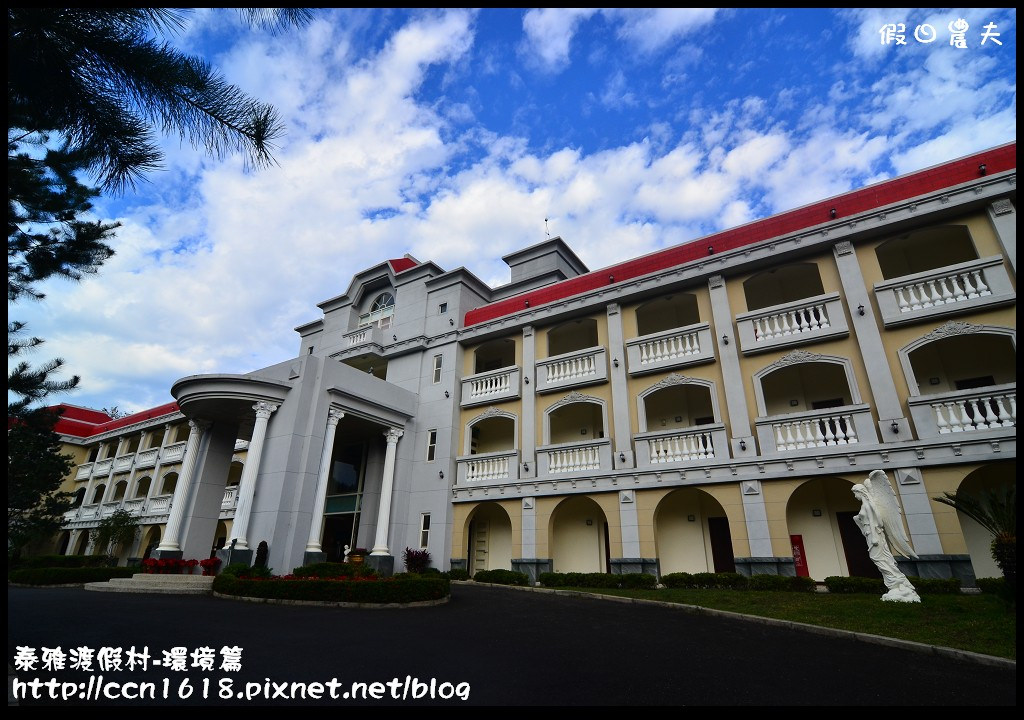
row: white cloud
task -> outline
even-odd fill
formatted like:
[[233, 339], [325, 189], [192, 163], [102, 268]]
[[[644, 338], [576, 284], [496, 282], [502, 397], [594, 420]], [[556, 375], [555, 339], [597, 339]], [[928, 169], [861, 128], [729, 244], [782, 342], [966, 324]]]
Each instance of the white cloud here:
[[549, 71], [558, 71], [569, 62], [570, 44], [579, 24], [594, 14], [597, 10], [585, 8], [545, 8], [529, 10], [524, 16], [523, 23], [525, 42], [522, 51], [526, 59], [533, 59], [540, 67]]
[[660, 49], [671, 42], [706, 26], [712, 23], [718, 10], [711, 8], [655, 8], [651, 9], [606, 9], [602, 11], [607, 18], [622, 22], [618, 32], [619, 37], [627, 40], [642, 51], [649, 53]]

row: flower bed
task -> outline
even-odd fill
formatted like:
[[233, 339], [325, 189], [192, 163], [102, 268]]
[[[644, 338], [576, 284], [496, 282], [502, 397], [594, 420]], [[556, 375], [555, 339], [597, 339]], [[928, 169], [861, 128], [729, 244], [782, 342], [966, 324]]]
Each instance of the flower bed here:
[[[141, 564], [144, 573], [151, 574], [192, 574], [194, 568], [201, 565], [200, 561], [195, 559], [167, 558], [146, 558]], [[204, 575], [206, 574], [204, 565]]]

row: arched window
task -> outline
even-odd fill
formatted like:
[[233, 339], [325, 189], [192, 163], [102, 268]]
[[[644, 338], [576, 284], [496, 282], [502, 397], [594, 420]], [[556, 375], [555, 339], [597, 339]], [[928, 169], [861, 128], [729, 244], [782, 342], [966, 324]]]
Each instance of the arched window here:
[[359, 327], [371, 326], [375, 324], [381, 328], [387, 328], [391, 326], [394, 312], [395, 302], [395, 298], [393, 294], [389, 292], [384, 292], [377, 296], [371, 304], [369, 312], [362, 314], [359, 321]]

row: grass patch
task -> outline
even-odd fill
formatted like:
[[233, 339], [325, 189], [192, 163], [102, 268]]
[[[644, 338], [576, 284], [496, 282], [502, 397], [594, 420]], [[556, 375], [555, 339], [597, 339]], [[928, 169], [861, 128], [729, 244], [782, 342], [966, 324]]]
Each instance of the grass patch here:
[[1016, 659], [1016, 613], [1001, 599], [992, 595], [925, 595], [920, 604], [882, 602], [877, 595], [800, 593], [770, 591], [752, 592], [720, 590], [664, 589], [656, 590], [572, 588], [585, 592], [672, 602], [884, 636], [1012, 659]]

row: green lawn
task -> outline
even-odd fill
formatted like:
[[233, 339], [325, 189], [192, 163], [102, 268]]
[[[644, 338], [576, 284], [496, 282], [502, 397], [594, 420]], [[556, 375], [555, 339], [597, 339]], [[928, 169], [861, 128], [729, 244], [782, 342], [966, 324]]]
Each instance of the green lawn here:
[[877, 595], [802, 593], [754, 591], [665, 589], [655, 590], [632, 590], [571, 588], [577, 591], [672, 602], [890, 637], [1012, 659], [1016, 658], [1016, 613], [995, 595], [923, 595], [921, 604], [882, 602]]

